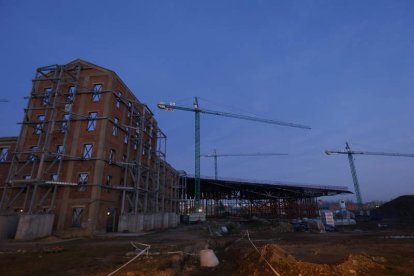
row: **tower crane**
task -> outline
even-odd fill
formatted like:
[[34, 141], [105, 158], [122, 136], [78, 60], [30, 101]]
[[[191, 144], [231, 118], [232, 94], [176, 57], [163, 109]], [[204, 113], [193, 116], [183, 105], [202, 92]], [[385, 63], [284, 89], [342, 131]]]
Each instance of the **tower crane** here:
[[215, 148], [212, 154], [199, 155], [202, 157], [210, 158], [214, 158], [215, 178], [217, 181], [218, 177], [218, 157], [242, 157], [261, 156], [276, 156], [287, 155], [289, 154], [281, 153], [252, 153], [232, 154], [217, 154], [217, 152]]
[[175, 103], [169, 103], [161, 102], [157, 104], [158, 108], [169, 111], [176, 110], [180, 110], [185, 111], [194, 112], [195, 116], [195, 206], [197, 211], [199, 211], [200, 201], [200, 113], [219, 116], [229, 117], [233, 118], [253, 121], [257, 122], [266, 123], [283, 126], [290, 127], [300, 128], [305, 129], [311, 129], [310, 127], [305, 125], [285, 122], [266, 119], [250, 116], [210, 110], [205, 109], [201, 109], [198, 102], [198, 97], [194, 97], [193, 107], [184, 107], [175, 105]]
[[346, 144], [345, 150], [325, 150], [326, 155], [337, 154], [346, 154], [348, 157], [352, 177], [358, 205], [360, 210], [362, 210], [362, 204], [363, 204], [358, 180], [353, 156], [354, 154], [365, 155], [389, 156], [398, 157], [414, 157], [414, 154], [391, 153], [381, 152], [356, 151], [351, 150], [350, 146], [349, 145], [347, 141]]

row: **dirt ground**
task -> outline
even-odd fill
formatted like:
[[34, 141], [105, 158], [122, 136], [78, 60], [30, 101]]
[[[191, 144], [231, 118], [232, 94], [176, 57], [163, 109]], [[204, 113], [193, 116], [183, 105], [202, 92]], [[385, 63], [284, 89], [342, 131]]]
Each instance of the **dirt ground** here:
[[[160, 232], [150, 232], [139, 235], [128, 234], [108, 235], [90, 238], [64, 239], [60, 237], [51, 237], [33, 242], [0, 241], [0, 275], [107, 275], [136, 256], [141, 250], [133, 248], [131, 241], [142, 250], [146, 247], [140, 243], [151, 245], [148, 252], [138, 257], [115, 275], [238, 275], [275, 275], [272, 269], [281, 275], [414, 275], [414, 228], [396, 229], [367, 227], [363, 231], [359, 227], [343, 228], [336, 232], [324, 233], [302, 232], [285, 232], [271, 224], [253, 223], [231, 223], [223, 220], [197, 225], [182, 225], [176, 228]], [[213, 249], [221, 264], [213, 268], [203, 268], [199, 266], [199, 251], [206, 248]], [[223, 233], [221, 225], [226, 225], [229, 232]]]

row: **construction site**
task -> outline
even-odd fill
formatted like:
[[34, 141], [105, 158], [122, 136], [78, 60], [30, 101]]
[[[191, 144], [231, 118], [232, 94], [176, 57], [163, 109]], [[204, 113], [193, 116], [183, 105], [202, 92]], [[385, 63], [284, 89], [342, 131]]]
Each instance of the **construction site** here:
[[[238, 114], [202, 109], [195, 97], [193, 108], [160, 102], [157, 107], [164, 110], [179, 110], [195, 113], [195, 172], [186, 172], [167, 163], [167, 134], [161, 130], [151, 109], [136, 96], [114, 71], [80, 59], [64, 64], [36, 68], [17, 137], [0, 137], [0, 275], [207, 275], [213, 273], [217, 275], [412, 275], [414, 268], [414, 198], [410, 196], [402, 197], [374, 209], [364, 208], [353, 158], [353, 154], [414, 157], [410, 154], [353, 151], [347, 142], [345, 150], [327, 150], [326, 154], [343, 154], [348, 156], [355, 191], [351, 191], [345, 186], [296, 183], [219, 177], [217, 171], [217, 154], [202, 156], [200, 149], [200, 114], [228, 117], [287, 127], [311, 129], [305, 125], [276, 121]], [[356, 192], [357, 212], [350, 212], [344, 204], [338, 212], [322, 209], [318, 201], [320, 197], [352, 194]], [[200, 157], [213, 157], [215, 161], [215, 177], [203, 176], [200, 170]], [[245, 153], [226, 156], [250, 155]]]

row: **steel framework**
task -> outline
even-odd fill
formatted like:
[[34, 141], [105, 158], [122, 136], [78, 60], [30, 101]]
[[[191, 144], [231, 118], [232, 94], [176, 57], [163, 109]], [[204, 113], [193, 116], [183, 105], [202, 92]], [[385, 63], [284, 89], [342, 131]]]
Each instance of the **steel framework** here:
[[[59, 190], [63, 201], [74, 194], [70, 192], [79, 190], [79, 183], [73, 182], [74, 174], [67, 166], [70, 162], [83, 162], [84, 159], [74, 147], [71, 142], [81, 134], [69, 131], [71, 124], [90, 120], [87, 112], [75, 112], [73, 109], [76, 98], [83, 94], [93, 95], [95, 91], [81, 82], [83, 72], [97, 68], [85, 62], [73, 62], [65, 65], [55, 65], [38, 68], [36, 72], [22, 123], [16, 149], [13, 155], [7, 180], [3, 187], [0, 204], [0, 213], [12, 213], [17, 211], [28, 214], [39, 213], [56, 213]], [[121, 160], [108, 159], [105, 150], [101, 147], [91, 160], [116, 167], [121, 171], [122, 180], [119, 186], [107, 185], [101, 180], [85, 185], [92, 188], [92, 195], [88, 204], [93, 205], [97, 201], [106, 201], [95, 189], [117, 191], [120, 196], [120, 214], [135, 214], [149, 212], [177, 212], [180, 201], [183, 194], [178, 172], [166, 162], [166, 149], [167, 137], [154, 123], [153, 114], [147, 106], [129, 97], [122, 96], [112, 89], [98, 92], [111, 94], [110, 99], [118, 102], [128, 108], [128, 120], [121, 124], [108, 115], [94, 118], [95, 122], [106, 122], [106, 126], [111, 124], [125, 136], [124, 141], [125, 154]], [[51, 89], [40, 91], [44, 83], [51, 85]], [[115, 79], [117, 75], [108, 69], [107, 73]], [[55, 144], [63, 145], [60, 149], [53, 148]], [[62, 88], [68, 86], [72, 87], [68, 92]], [[42, 117], [35, 118], [37, 114], [42, 114]], [[53, 179], [48, 178], [53, 171]]]
[[[54, 207], [58, 186], [73, 186], [73, 183], [62, 182], [58, 180], [62, 172], [63, 160], [66, 158], [77, 159], [66, 154], [67, 149], [64, 147], [62, 152], [56, 153], [55, 150], [50, 148], [50, 142], [53, 132], [57, 130], [57, 122], [63, 122], [57, 119], [58, 111], [62, 111], [70, 117], [72, 113], [72, 104], [79, 86], [79, 78], [81, 69], [80, 65], [74, 64], [67, 65], [54, 65], [38, 68], [36, 71], [28, 103], [24, 112], [24, 116], [21, 129], [18, 138], [16, 149], [13, 155], [8, 177], [3, 189], [2, 197], [0, 203], [0, 211], [9, 209], [19, 198], [24, 195], [24, 199], [20, 211], [29, 213], [38, 212], [40, 208], [42, 212], [51, 212]], [[38, 133], [35, 147], [27, 148], [26, 137], [32, 128]], [[38, 88], [40, 83], [46, 81], [52, 84], [51, 89], [43, 94], [38, 93]], [[63, 83], [69, 84], [75, 88], [72, 97], [68, 97], [61, 89]], [[32, 113], [42, 109], [44, 116], [43, 122], [33, 121]], [[45, 178], [46, 174], [50, 172], [52, 168], [57, 166], [57, 179], [50, 180]], [[68, 132], [64, 130], [64, 135], [60, 136], [63, 145], [67, 144]], [[41, 99], [44, 106], [39, 106], [31, 99]], [[66, 121], [66, 127], [69, 128], [72, 119]], [[48, 202], [46, 211], [44, 208], [46, 202]], [[21, 177], [24, 171], [25, 177]], [[13, 194], [13, 190], [19, 191]]]
[[[285, 218], [316, 217], [318, 213], [317, 197], [345, 193], [349, 193], [346, 187], [303, 185], [299, 184], [266, 182], [259, 181], [225, 178], [215, 179], [204, 176], [201, 180], [202, 184], [200, 204], [201, 207], [208, 217], [233, 216], [250, 216], [254, 215], [260, 217]], [[195, 180], [194, 176], [189, 176], [184, 180], [190, 183], [186, 189], [185, 199], [187, 200], [187, 205], [181, 205], [181, 213], [191, 213], [196, 207], [194, 186], [192, 185]]]

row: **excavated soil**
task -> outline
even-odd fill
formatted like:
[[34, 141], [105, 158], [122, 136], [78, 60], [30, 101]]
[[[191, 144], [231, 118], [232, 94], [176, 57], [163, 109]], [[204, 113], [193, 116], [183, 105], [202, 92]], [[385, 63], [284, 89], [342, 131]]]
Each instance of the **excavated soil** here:
[[336, 265], [321, 264], [299, 261], [275, 244], [268, 244], [259, 249], [259, 252], [252, 252], [242, 263], [235, 275], [272, 275], [276, 274], [288, 276], [307, 275], [380, 275], [384, 274], [385, 267], [384, 264], [386, 261], [384, 257], [371, 257], [367, 255], [349, 255], [345, 261]]
[[[196, 275], [274, 275], [266, 261], [281, 275], [414, 275], [414, 228], [362, 230], [351, 228], [341, 228], [340, 232], [326, 233], [293, 232], [288, 225], [281, 223], [230, 223], [226, 221], [216, 221], [201, 225], [182, 226], [162, 232], [151, 232], [139, 235], [123, 234], [77, 239], [66, 239], [57, 237], [31, 242], [1, 241], [0, 246], [0, 275], [107, 275], [135, 257], [146, 246], [138, 245], [139, 249], [135, 249], [131, 242], [135, 244], [141, 243], [150, 245], [148, 252], [135, 259], [115, 275], [141, 276], [154, 275], [172, 276], [177, 275], [191, 276]], [[213, 249], [220, 262], [216, 268], [200, 268], [198, 252], [206, 248]], [[227, 234], [220, 230], [222, 225], [227, 225]], [[252, 243], [258, 248], [258, 253]]]
[[388, 202], [376, 209], [372, 212], [374, 216], [381, 219], [394, 220], [407, 220], [405, 221], [413, 223], [414, 215], [414, 195], [405, 195], [397, 198]]

